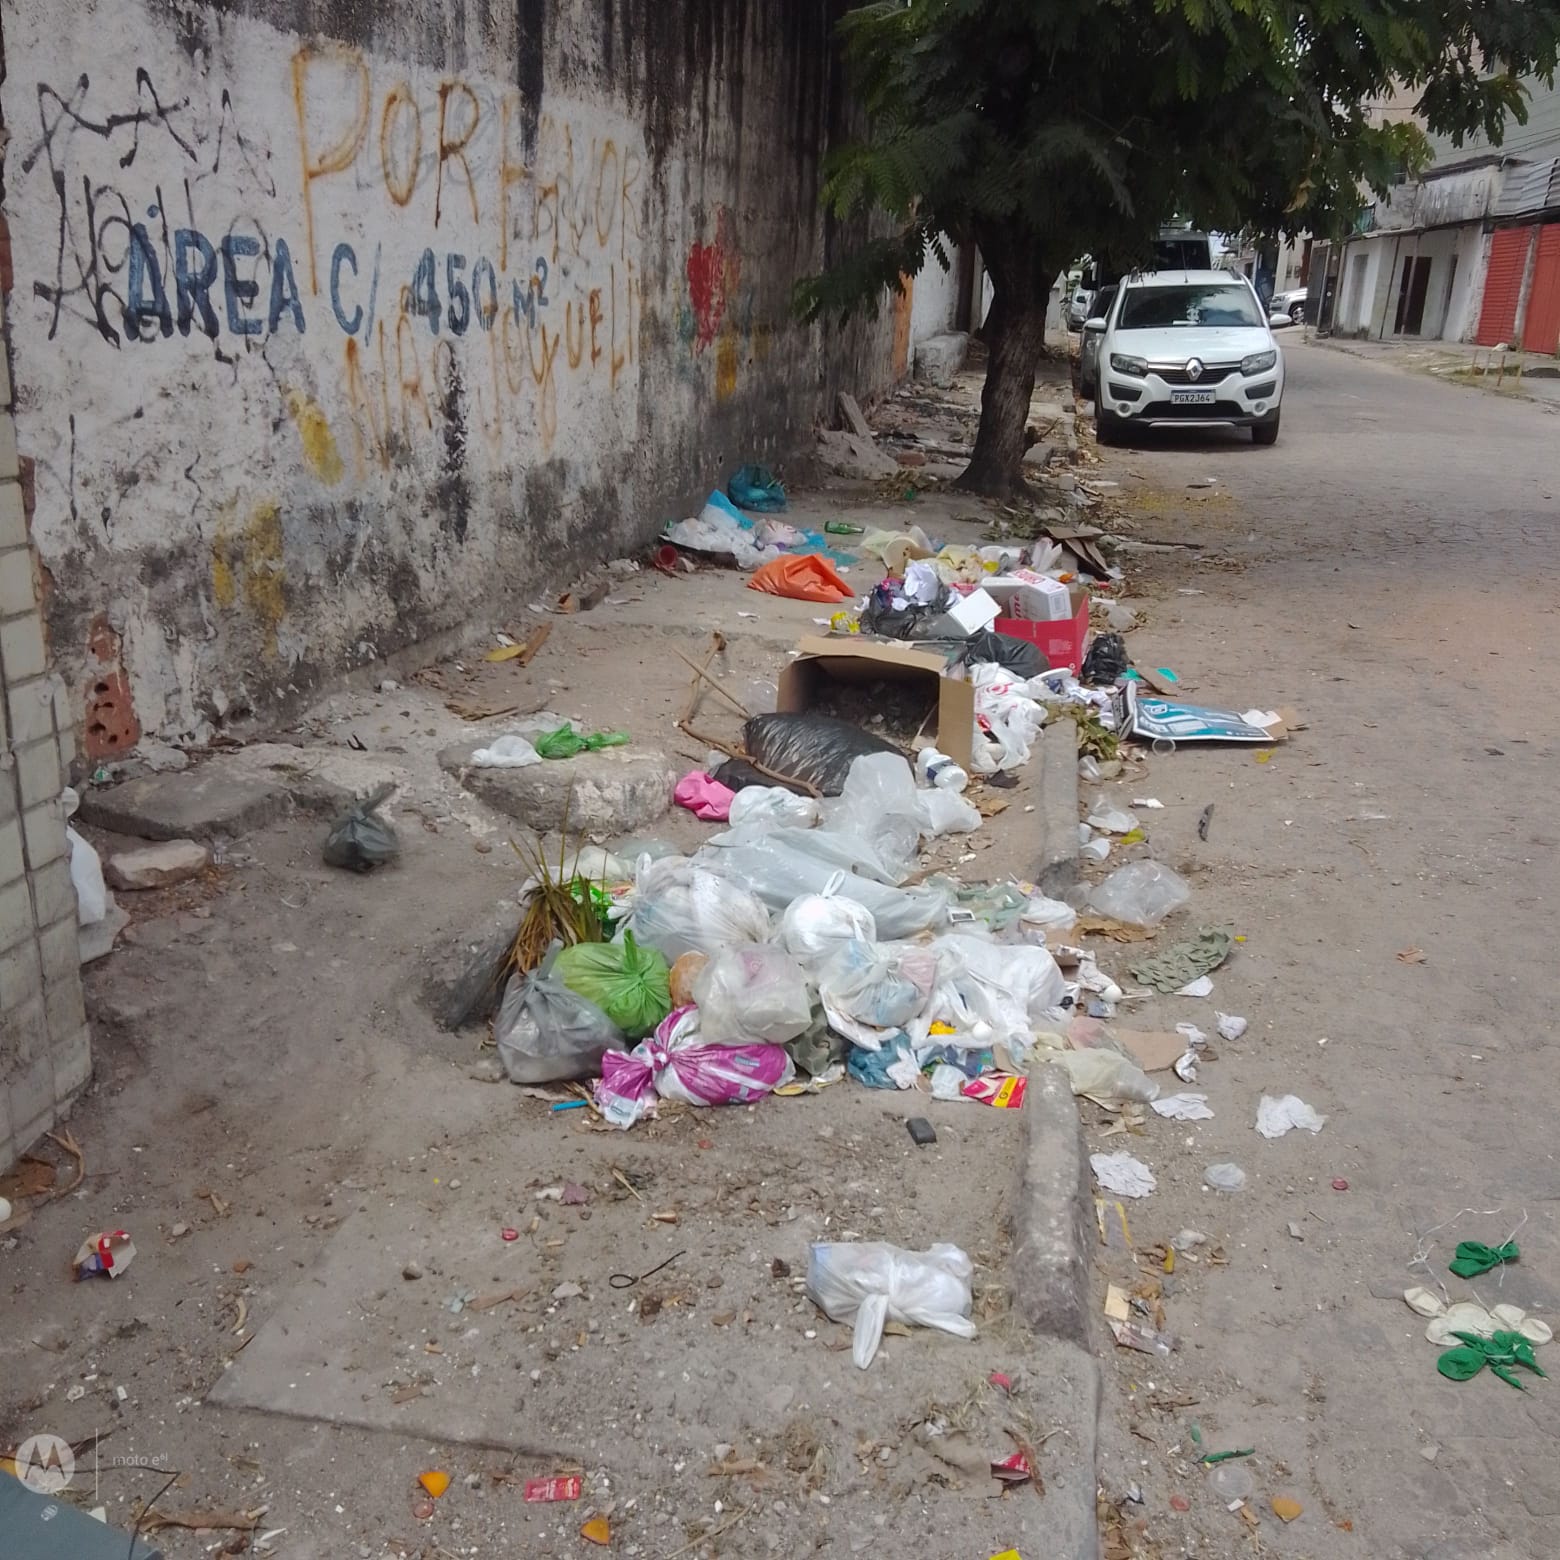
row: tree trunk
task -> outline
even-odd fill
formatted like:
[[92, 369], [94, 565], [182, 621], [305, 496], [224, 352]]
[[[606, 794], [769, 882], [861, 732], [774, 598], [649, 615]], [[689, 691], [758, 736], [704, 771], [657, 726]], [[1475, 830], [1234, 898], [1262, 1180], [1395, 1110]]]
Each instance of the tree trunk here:
[[1039, 360], [1044, 348], [1045, 321], [1051, 287], [1058, 272], [1030, 260], [1008, 265], [997, 255], [986, 252], [995, 290], [987, 319], [988, 367], [982, 394], [981, 418], [971, 461], [956, 486], [988, 496], [1004, 497], [1027, 491], [1022, 474], [1029, 409]]

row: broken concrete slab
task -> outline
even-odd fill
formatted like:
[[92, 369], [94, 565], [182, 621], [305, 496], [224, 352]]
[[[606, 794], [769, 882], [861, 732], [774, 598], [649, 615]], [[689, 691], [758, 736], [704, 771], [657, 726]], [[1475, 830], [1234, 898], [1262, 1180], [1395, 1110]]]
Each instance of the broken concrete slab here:
[[968, 333], [950, 332], [931, 337], [914, 347], [914, 377], [942, 388], [951, 387], [964, 363], [969, 341]]
[[163, 888], [185, 881], [203, 871], [212, 862], [209, 847], [192, 840], [175, 840], [111, 854], [105, 866], [105, 878], [113, 888], [131, 891]]
[[82, 798], [79, 815], [87, 824], [112, 832], [155, 841], [185, 839], [208, 840], [237, 837], [274, 822], [287, 812], [290, 802], [289, 792], [282, 780], [233, 775], [222, 765], [210, 764], [191, 771], [146, 776], [101, 790], [88, 790]]
[[1040, 442], [1031, 446], [1026, 452], [1023, 459], [1024, 465], [1037, 469], [1045, 469], [1058, 454], [1057, 444], [1049, 442]]
[[899, 469], [897, 462], [876, 446], [872, 440], [850, 432], [827, 430], [818, 433], [817, 458], [825, 469], [841, 477], [870, 480], [896, 475]]
[[474, 748], [483, 744], [468, 741], [445, 749], [439, 753], [439, 765], [473, 795], [540, 834], [565, 829], [573, 835], [606, 836], [631, 832], [664, 816], [671, 806], [673, 789], [685, 764], [657, 750], [611, 748], [565, 760], [551, 760], [517, 769], [475, 768], [470, 761]]

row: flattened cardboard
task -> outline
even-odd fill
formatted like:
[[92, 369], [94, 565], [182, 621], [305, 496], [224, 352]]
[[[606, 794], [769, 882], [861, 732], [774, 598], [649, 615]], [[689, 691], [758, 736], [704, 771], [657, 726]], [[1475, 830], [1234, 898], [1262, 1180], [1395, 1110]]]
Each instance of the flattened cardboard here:
[[818, 688], [823, 681], [856, 682], [887, 680], [924, 683], [929, 706], [935, 694], [937, 705], [936, 747], [967, 770], [971, 762], [975, 719], [974, 689], [970, 683], [951, 673], [942, 655], [932, 651], [862, 638], [843, 639], [809, 636], [799, 640], [796, 658], [782, 670], [777, 687], [776, 711], [784, 713], [805, 713], [814, 706]]
[[1170, 1070], [1189, 1047], [1185, 1037], [1175, 1032], [1139, 1031], [1117, 1028], [1111, 1030], [1114, 1037], [1130, 1054], [1144, 1072]]

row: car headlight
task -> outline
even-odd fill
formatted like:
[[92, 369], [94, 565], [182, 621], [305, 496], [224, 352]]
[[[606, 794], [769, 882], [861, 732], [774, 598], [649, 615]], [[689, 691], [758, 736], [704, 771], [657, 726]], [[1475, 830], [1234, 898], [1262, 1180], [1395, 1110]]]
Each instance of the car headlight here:
[[1146, 361], [1140, 358], [1112, 353], [1110, 357], [1110, 367], [1114, 371], [1134, 377], [1141, 378], [1146, 376], [1148, 369]]
[[1240, 368], [1242, 375], [1249, 376], [1261, 373], [1271, 369], [1277, 364], [1277, 350], [1268, 350], [1263, 352], [1248, 355], [1241, 361]]

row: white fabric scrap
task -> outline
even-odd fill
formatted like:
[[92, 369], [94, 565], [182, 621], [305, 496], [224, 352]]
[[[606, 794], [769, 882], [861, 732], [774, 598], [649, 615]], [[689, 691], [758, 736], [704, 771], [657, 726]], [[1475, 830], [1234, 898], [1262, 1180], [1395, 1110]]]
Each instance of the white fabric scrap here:
[[1211, 995], [1213, 990], [1213, 983], [1209, 975], [1203, 975], [1179, 989], [1175, 994], [1179, 996], [1199, 998], [1205, 998]]
[[1154, 1111], [1163, 1117], [1180, 1121], [1213, 1119], [1214, 1113], [1207, 1104], [1207, 1095], [1199, 1093], [1183, 1092], [1150, 1102]]
[[1152, 1171], [1126, 1151], [1119, 1151], [1111, 1154], [1095, 1153], [1090, 1158], [1091, 1167], [1100, 1185], [1106, 1190], [1121, 1196], [1136, 1198], [1147, 1196], [1156, 1188], [1157, 1183]]
[[1264, 1095], [1260, 1101], [1255, 1125], [1257, 1130], [1268, 1139], [1281, 1137], [1295, 1127], [1315, 1133], [1320, 1131], [1326, 1119], [1295, 1095], [1288, 1095], [1278, 1098]]
[[1234, 1041], [1239, 1039], [1247, 1032], [1248, 1022], [1246, 1018], [1220, 1012], [1216, 1014], [1217, 1030], [1221, 1038], [1227, 1041]]

